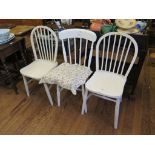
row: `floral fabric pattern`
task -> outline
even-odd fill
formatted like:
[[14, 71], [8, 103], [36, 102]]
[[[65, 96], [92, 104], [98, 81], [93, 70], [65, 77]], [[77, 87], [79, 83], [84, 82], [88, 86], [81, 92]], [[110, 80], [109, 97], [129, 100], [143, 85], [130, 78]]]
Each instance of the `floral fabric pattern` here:
[[66, 89], [71, 90], [71, 91], [75, 96], [76, 94], [76, 92], [79, 87], [80, 86], [84, 84], [89, 76], [91, 75], [92, 71], [87, 67], [76, 64], [62, 63], [62, 64], [55, 68], [49, 71], [47, 75], [42, 78], [39, 83], [57, 84], [57, 85], [61, 86], [61, 87]]

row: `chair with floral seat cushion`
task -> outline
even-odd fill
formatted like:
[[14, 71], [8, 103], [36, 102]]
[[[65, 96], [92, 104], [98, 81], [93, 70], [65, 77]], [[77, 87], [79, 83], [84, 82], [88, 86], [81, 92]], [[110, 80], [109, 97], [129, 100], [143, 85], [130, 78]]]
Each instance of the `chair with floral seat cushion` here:
[[122, 100], [122, 96], [127, 77], [136, 59], [138, 51], [138, 47], [136, 41], [132, 37], [127, 34], [120, 33], [116, 32], [110, 32], [100, 37], [100, 38], [97, 43], [96, 48], [96, 70], [92, 77], [86, 82], [85, 87], [85, 91], [82, 109], [82, 114], [87, 113], [87, 102], [88, 98], [92, 95], [111, 101], [115, 102], [115, 108], [114, 123], [114, 127], [116, 130], [118, 126], [119, 110], [120, 104]]
[[[76, 94], [76, 89], [77, 91], [80, 86], [82, 86], [82, 94], [84, 94], [84, 85], [87, 79], [91, 74], [92, 72], [90, 69], [91, 60], [92, 56], [94, 42], [96, 41], [96, 34], [93, 32], [89, 30], [79, 29], [67, 29], [60, 32], [59, 33], [59, 39], [62, 40], [62, 45], [64, 60], [65, 62], [60, 65], [53, 70], [52, 70], [45, 76], [44, 76], [40, 82], [47, 86], [49, 84], [57, 84], [57, 96], [58, 106], [60, 106], [60, 93], [63, 88], [67, 89], [72, 91], [73, 94]], [[48, 93], [49, 95], [49, 90]]]
[[[28, 85], [28, 83], [31, 82], [26, 80], [28, 79], [33, 79], [38, 81], [50, 71], [48, 70], [50, 70], [57, 66], [57, 64], [58, 64], [56, 60], [57, 58], [58, 40], [56, 35], [54, 31], [50, 28], [46, 26], [37, 26], [32, 30], [30, 38], [33, 51], [34, 58], [35, 60], [31, 63], [20, 70], [21, 75], [22, 74], [25, 87], [27, 95], [28, 96], [30, 95]], [[52, 100], [51, 99], [51, 104], [53, 104]]]

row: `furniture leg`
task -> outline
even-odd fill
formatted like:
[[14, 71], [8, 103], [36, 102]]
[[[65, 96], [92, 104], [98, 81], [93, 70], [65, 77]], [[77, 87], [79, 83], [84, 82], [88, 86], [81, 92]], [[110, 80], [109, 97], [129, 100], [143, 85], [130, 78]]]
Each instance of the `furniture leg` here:
[[52, 98], [50, 94], [49, 89], [47, 84], [44, 84], [44, 87], [49, 100], [50, 103], [53, 107], [53, 103]]
[[27, 63], [27, 62], [25, 58], [24, 52], [26, 48], [25, 45], [25, 40], [22, 41], [24, 42], [20, 42], [19, 45], [20, 50], [23, 61], [24, 61], [24, 64], [26, 67]]
[[29, 97], [30, 95], [29, 91], [28, 84], [27, 80], [25, 76], [22, 76], [23, 78], [25, 88], [27, 96]]
[[137, 66], [138, 64], [137, 69], [137, 70], [134, 75], [135, 77], [134, 76], [134, 81], [132, 85], [132, 89], [130, 93], [130, 95], [133, 95], [134, 93], [134, 91], [136, 87], [139, 76], [144, 63], [147, 52], [141, 52], [144, 53], [139, 56], [139, 60]]
[[87, 102], [86, 104], [87, 101], [88, 91], [89, 90], [85, 89], [85, 93], [83, 99], [82, 109], [81, 113], [83, 116], [84, 112], [87, 113]]
[[57, 85], [57, 103], [59, 108], [60, 106], [60, 93], [61, 89], [60, 91], [60, 86]]
[[121, 99], [119, 97], [116, 101], [115, 109], [114, 122], [114, 128], [117, 129], [118, 125], [119, 112], [120, 104]]
[[82, 85], [82, 99], [84, 99], [84, 94], [85, 90], [84, 89], [84, 85]]
[[5, 71], [6, 71], [7, 77], [8, 78], [10, 83], [11, 83], [11, 87], [14, 89], [16, 94], [18, 94], [18, 90], [14, 80], [13, 79], [11, 75], [5, 62], [5, 59], [4, 59], [2, 60], [1, 61], [3, 66]]

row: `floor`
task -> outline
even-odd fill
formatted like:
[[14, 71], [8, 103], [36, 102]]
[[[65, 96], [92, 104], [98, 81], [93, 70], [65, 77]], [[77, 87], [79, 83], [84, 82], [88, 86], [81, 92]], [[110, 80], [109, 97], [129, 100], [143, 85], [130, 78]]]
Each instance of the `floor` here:
[[96, 97], [91, 97], [88, 101], [88, 112], [85, 116], [80, 114], [82, 101], [81, 92], [79, 92], [76, 96], [72, 95], [70, 91], [63, 90], [61, 96], [61, 107], [57, 107], [56, 102], [56, 87], [52, 85], [51, 91], [54, 102], [53, 108], [49, 103], [43, 87], [42, 85], [38, 85], [37, 82], [33, 82], [30, 86], [32, 92], [29, 98], [26, 96], [22, 80], [18, 83], [19, 93], [20, 94], [16, 95], [13, 90], [0, 87], [0, 134], [22, 134], [26, 135], [37, 134], [56, 134], [63, 135], [74, 134], [83, 135], [87, 134], [92, 135], [106, 135], [121, 135], [119, 134], [127, 135], [134, 134], [146, 135], [155, 134], [155, 106], [154, 102], [155, 98], [154, 91], [155, 93], [155, 66], [146, 64], [144, 65], [133, 97], [129, 99], [124, 96], [122, 102], [120, 111], [119, 126], [116, 131], [113, 127], [114, 107], [114, 103], [107, 101], [101, 99]]

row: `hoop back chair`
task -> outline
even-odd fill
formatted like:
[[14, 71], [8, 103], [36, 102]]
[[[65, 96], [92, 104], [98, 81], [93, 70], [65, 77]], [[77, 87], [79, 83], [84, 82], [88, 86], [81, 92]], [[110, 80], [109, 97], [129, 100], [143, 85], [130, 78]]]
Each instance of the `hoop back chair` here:
[[101, 98], [115, 102], [114, 127], [116, 130], [118, 126], [119, 110], [120, 104], [122, 100], [122, 96], [127, 77], [132, 68], [137, 56], [138, 51], [138, 47], [136, 42], [134, 38], [127, 34], [120, 33], [116, 32], [110, 32], [100, 37], [100, 38], [97, 43], [96, 48], [96, 70], [92, 77], [87, 81], [85, 85], [86, 89], [85, 91], [82, 109], [82, 114], [87, 113], [87, 99], [92, 95], [94, 95]]
[[[91, 60], [92, 56], [94, 42], [96, 41], [96, 34], [93, 32], [89, 30], [79, 29], [67, 29], [60, 32], [59, 33], [59, 38], [62, 42], [62, 48], [63, 52], [64, 62], [69, 64], [68, 68], [69, 67], [72, 65], [77, 64], [75, 65], [85, 66], [89, 68], [90, 69]], [[58, 106], [60, 106], [60, 93], [63, 89], [62, 87], [57, 84], [57, 98]], [[84, 87], [82, 84], [82, 94], [84, 94]], [[66, 71], [69, 69], [65, 68], [65, 74], [70, 74]], [[65, 78], [63, 82], [65, 83], [67, 79]], [[61, 77], [61, 74], [64, 74], [62, 73], [60, 73], [59, 77]], [[48, 93], [49, 95], [49, 90]], [[76, 67], [75, 68], [76, 70]], [[50, 98], [49, 99], [50, 101]]]
[[[22, 74], [27, 96], [30, 96], [28, 85], [28, 83], [33, 79], [38, 80], [39, 80], [50, 70], [57, 66], [57, 61], [56, 63], [58, 44], [58, 40], [56, 35], [54, 31], [48, 27], [46, 26], [37, 26], [32, 30], [30, 38], [33, 52], [34, 57], [34, 61], [25, 67], [20, 70], [21, 75]], [[27, 81], [27, 78], [31, 79], [31, 80]]]

